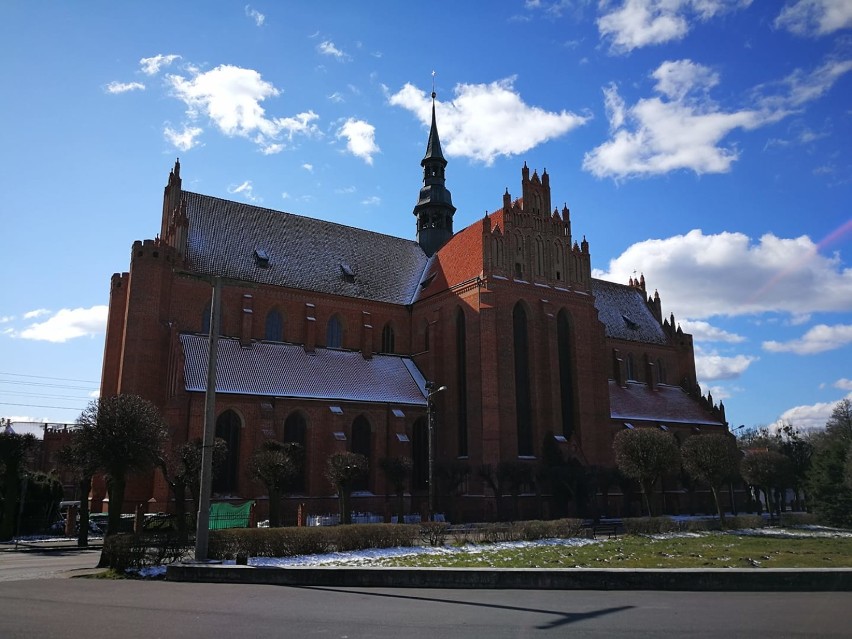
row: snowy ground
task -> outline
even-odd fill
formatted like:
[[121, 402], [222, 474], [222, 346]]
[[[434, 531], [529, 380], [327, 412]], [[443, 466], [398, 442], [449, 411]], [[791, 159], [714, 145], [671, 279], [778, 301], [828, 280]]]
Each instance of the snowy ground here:
[[[362, 566], [375, 565], [376, 561], [387, 558], [406, 557], [421, 555], [450, 555], [461, 552], [468, 553], [481, 553], [545, 545], [575, 546], [610, 543], [618, 540], [602, 539], [573, 538], [569, 539], [549, 539], [532, 542], [504, 542], [474, 545], [433, 547], [426, 546], [400, 547], [278, 558], [260, 557], [249, 558], [249, 565], [259, 567]], [[744, 536], [756, 536], [790, 538], [852, 538], [852, 531], [820, 526], [802, 526], [793, 528], [763, 528], [731, 530], [724, 534]], [[669, 539], [679, 537], [697, 537], [719, 533], [696, 532], [679, 532], [648, 535], [654, 539]], [[165, 573], [165, 565], [139, 570], [139, 577], [156, 577]], [[226, 565], [235, 563], [232, 561], [224, 561]]]

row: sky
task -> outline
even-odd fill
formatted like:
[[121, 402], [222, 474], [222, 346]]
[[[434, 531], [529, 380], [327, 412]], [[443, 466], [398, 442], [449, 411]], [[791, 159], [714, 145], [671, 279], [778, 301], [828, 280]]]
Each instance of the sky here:
[[785, 421], [804, 430], [823, 426], [835, 403], [852, 391], [852, 0], [518, 0], [481, 2], [163, 2], [125, 3], [4, 0], [0, 5], [0, 80], [7, 89], [0, 106], [0, 215], [4, 228], [0, 240], [0, 415], [16, 422], [73, 422], [99, 389], [110, 276], [128, 268], [132, 241], [152, 238], [159, 232], [163, 188], [176, 158], [187, 190], [415, 239], [413, 208], [419, 192], [434, 82], [438, 123], [459, 230], [501, 207], [504, 190], [519, 197], [522, 165], [550, 174], [553, 205], [570, 207], [573, 235], [588, 238], [595, 276], [623, 283], [643, 273], [650, 293], [658, 289], [664, 312], [695, 337], [697, 374], [703, 390], [724, 402], [730, 426], [765, 427]]

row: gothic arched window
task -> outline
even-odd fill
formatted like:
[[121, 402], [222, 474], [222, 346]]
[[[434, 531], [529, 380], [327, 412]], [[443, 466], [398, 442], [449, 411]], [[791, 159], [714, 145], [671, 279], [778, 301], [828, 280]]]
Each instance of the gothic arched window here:
[[270, 341], [283, 341], [283, 319], [281, 313], [276, 309], [272, 309], [267, 314], [265, 322], [265, 326], [264, 339]]
[[463, 457], [468, 456], [467, 394], [466, 349], [466, 323], [464, 311], [458, 307], [456, 315], [456, 365], [458, 396], [457, 414], [458, 428], [457, 438], [458, 456]]
[[381, 352], [386, 353], [395, 353], [395, 337], [393, 328], [389, 322], [383, 329], [382, 334], [382, 343]]
[[562, 419], [562, 433], [567, 439], [572, 435], [574, 427], [574, 410], [573, 361], [571, 345], [571, 330], [567, 312], [563, 309], [557, 314], [557, 335], [560, 383], [560, 392]]
[[215, 476], [213, 482], [213, 492], [223, 494], [233, 493], [237, 491], [238, 481], [240, 432], [242, 425], [242, 421], [238, 414], [232, 410], [226, 410], [217, 418], [215, 432], [215, 436], [224, 440], [227, 446], [227, 455], [224, 463]]
[[286, 444], [297, 444], [301, 449], [300, 458], [300, 472], [294, 479], [292, 487], [295, 492], [305, 492], [307, 483], [306, 481], [307, 473], [306, 461], [308, 457], [307, 452], [307, 423], [303, 414], [297, 411], [289, 415], [284, 423], [283, 434], [282, 441]]
[[[372, 444], [372, 436], [370, 423], [365, 416], [361, 415], [354, 420], [351, 433], [352, 437], [351, 446], [351, 452], [362, 455], [367, 459], [368, 465], [368, 469], [372, 470], [372, 462], [371, 458]], [[368, 474], [357, 482], [354, 487], [355, 490], [369, 490], [370, 483], [369, 480], [370, 473], [368, 470]]]
[[328, 321], [326, 335], [326, 347], [331, 348], [341, 348], [343, 340], [343, 327], [338, 315], [334, 314]]
[[515, 388], [518, 456], [528, 456], [533, 454], [532, 435], [532, 403], [531, 382], [529, 372], [529, 342], [527, 320], [527, 314], [522, 304], [518, 302], [515, 306], [513, 312], [513, 334], [514, 356]]

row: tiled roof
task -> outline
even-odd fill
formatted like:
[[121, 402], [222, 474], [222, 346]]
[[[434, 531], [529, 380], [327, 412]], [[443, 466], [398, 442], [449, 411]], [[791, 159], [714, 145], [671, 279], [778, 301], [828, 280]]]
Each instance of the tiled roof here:
[[626, 389], [610, 379], [609, 384], [610, 408], [612, 419], [625, 421], [640, 420], [662, 423], [709, 425], [722, 425], [721, 421], [702, 406], [697, 399], [690, 396], [678, 386], [658, 385], [652, 391], [645, 383], [629, 382]]
[[[426, 406], [425, 379], [409, 358], [391, 355], [376, 355], [367, 360], [358, 352], [319, 348], [313, 353], [306, 353], [302, 346], [282, 343], [253, 342], [250, 348], [243, 348], [237, 339], [220, 338], [218, 342], [217, 375], [217, 393], [223, 393], [345, 401], [371, 402]], [[188, 392], [203, 392], [206, 387], [208, 355], [208, 339], [206, 335], [182, 334], [180, 337], [185, 355], [185, 387]]]
[[[205, 274], [216, 274], [235, 279], [398, 304], [408, 304], [412, 298], [428, 258], [416, 242], [333, 223], [184, 191], [189, 221], [187, 257], [189, 268]], [[254, 251], [264, 251], [268, 257], [268, 267], [258, 266]]]
[[592, 278], [592, 289], [599, 318], [604, 324], [607, 337], [632, 341], [663, 344], [668, 343], [665, 334], [647, 304], [644, 293], [641, 289]]
[[432, 256], [427, 267], [424, 271], [418, 290], [413, 301], [422, 300], [460, 283], [474, 279], [482, 273], [483, 263], [482, 236], [482, 221], [478, 220], [464, 229], [458, 232], [442, 247]]

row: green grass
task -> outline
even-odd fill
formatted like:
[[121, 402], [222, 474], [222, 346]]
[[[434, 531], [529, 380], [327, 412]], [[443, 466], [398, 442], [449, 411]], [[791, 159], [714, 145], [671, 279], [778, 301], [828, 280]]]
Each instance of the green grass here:
[[388, 566], [431, 567], [562, 568], [805, 568], [852, 567], [852, 538], [785, 538], [714, 533], [707, 533], [697, 537], [679, 537], [660, 539], [638, 536], [626, 536], [581, 546], [537, 546], [513, 549], [488, 549], [487, 545], [478, 546], [476, 552], [460, 552], [442, 555], [420, 555], [379, 560], [373, 563]]

